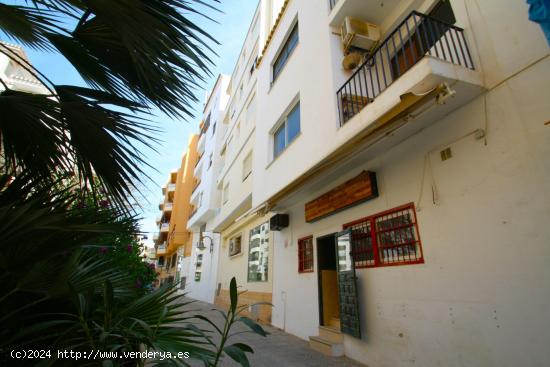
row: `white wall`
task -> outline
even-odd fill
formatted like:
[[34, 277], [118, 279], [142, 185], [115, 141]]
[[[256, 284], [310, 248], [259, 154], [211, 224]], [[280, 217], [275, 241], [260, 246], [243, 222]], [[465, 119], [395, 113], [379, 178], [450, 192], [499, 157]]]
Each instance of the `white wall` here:
[[[488, 146], [471, 136], [446, 145], [469, 132], [484, 126], [484, 99], [480, 97], [419, 134], [409, 139], [382, 155], [365, 160], [364, 164], [290, 208], [291, 228], [281, 233], [275, 244], [273, 304], [273, 324], [303, 338], [318, 333], [317, 273], [297, 274], [296, 239], [311, 234], [316, 237], [342, 230], [342, 224], [412, 201], [416, 203], [419, 229], [426, 264], [358, 270], [362, 325], [365, 335], [362, 342], [350, 337], [345, 338], [346, 355], [371, 366], [546, 366], [550, 364], [550, 353], [545, 342], [550, 339], [550, 269], [547, 265], [550, 260], [550, 208], [550, 169], [547, 158], [550, 148], [550, 128], [544, 124], [550, 112], [550, 72], [550, 60], [546, 59], [488, 94]], [[353, 176], [364, 169], [377, 171], [380, 197], [317, 222], [305, 224], [303, 204]], [[425, 156], [429, 151], [438, 196], [437, 205], [432, 203], [431, 181], [428, 175], [420, 206], [418, 200]], [[454, 156], [443, 163], [439, 157], [439, 147], [451, 147]], [[284, 311], [283, 292], [286, 292], [286, 321]]]
[[[339, 127], [336, 96], [336, 92], [351, 73], [342, 71], [341, 64], [342, 57], [339, 38], [328, 25], [328, 9], [324, 6], [312, 6], [310, 1], [296, 0], [290, 2], [258, 69], [258, 109], [262, 115], [256, 129], [253, 207], [260, 205], [341, 145], [342, 141], [334, 138], [336, 134], [347, 136], [352, 124]], [[465, 33], [476, 69], [483, 77], [482, 83], [491, 88], [531, 63], [548, 54], [548, 49], [539, 26], [527, 20], [527, 5], [521, 0], [508, 0], [504, 6], [498, 1], [455, 0], [451, 2], [459, 26], [465, 28]], [[273, 160], [272, 145], [272, 128], [279, 120], [291, 102], [298, 94], [300, 98], [301, 108], [301, 133], [280, 156]], [[296, 17], [299, 23], [299, 43], [278, 78], [271, 84], [272, 64]], [[392, 12], [383, 29], [393, 25], [410, 12], [411, 6], [422, 12], [427, 12], [433, 5], [435, 0], [403, 2], [401, 17], [396, 11]]]
[[[364, 336], [362, 342], [347, 336], [345, 342], [346, 355], [371, 366], [550, 366], [550, 352], [546, 346], [550, 336], [550, 269], [547, 264], [550, 260], [550, 162], [550, 125], [544, 125], [550, 115], [550, 69], [549, 49], [538, 26], [527, 19], [527, 5], [521, 0], [505, 1], [451, 0], [458, 25], [464, 28], [476, 69], [482, 73], [484, 85], [489, 91], [385, 153], [368, 157], [354, 169], [282, 210], [290, 213], [291, 227], [274, 234], [273, 324], [303, 338], [318, 334], [317, 273], [298, 274], [297, 239], [307, 235], [317, 237], [339, 231], [344, 223], [410, 202], [416, 203], [425, 264], [358, 270]], [[340, 70], [341, 56], [338, 39], [330, 33], [325, 6], [312, 6], [308, 0], [295, 0], [290, 3], [258, 70], [258, 109], [261, 113], [256, 129], [253, 206], [261, 204], [337, 147], [334, 137], [338, 128], [335, 93], [347, 75]], [[304, 204], [357, 174], [364, 169], [377, 171], [380, 197], [317, 222], [306, 225], [304, 219]], [[296, 94], [301, 99], [301, 135], [275, 160], [271, 161], [270, 131]], [[300, 41], [277, 80], [271, 86], [271, 65], [282, 42], [298, 13]], [[437, 202], [432, 204], [431, 178], [426, 176], [422, 202], [418, 203], [425, 158], [429, 152], [438, 198]], [[486, 129], [488, 145], [470, 136], [459, 139], [475, 129]], [[439, 147], [451, 146], [453, 157], [443, 163], [439, 157]], [[420, 12], [429, 9], [434, 1], [414, 2]]]
[[[220, 238], [219, 234], [208, 232], [203, 233], [213, 240], [212, 247], [212, 252], [210, 252], [211, 240], [207, 238], [204, 239], [205, 250], [198, 250], [199, 236], [195, 235], [193, 239], [192, 250], [192, 254], [189, 258], [188, 265], [188, 279], [186, 288], [187, 296], [208, 303], [213, 303], [217, 284], [217, 267], [220, 249]], [[197, 270], [197, 255], [202, 253], [203, 257], [202, 264], [199, 269], [201, 272], [201, 277], [199, 281], [195, 281], [195, 273]]]

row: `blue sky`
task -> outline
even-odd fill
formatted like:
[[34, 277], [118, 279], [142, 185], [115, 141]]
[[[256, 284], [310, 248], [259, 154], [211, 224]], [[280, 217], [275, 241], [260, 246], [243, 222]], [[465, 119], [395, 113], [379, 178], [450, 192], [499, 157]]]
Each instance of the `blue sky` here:
[[[164, 131], [159, 136], [162, 142], [157, 148], [158, 153], [147, 151], [147, 161], [159, 171], [151, 169], [145, 169], [146, 173], [152, 178], [152, 182], [145, 182], [143, 193], [149, 202], [142, 202], [143, 207], [141, 224], [142, 230], [150, 233], [149, 239], [156, 230], [155, 218], [159, 214], [158, 203], [162, 197], [161, 186], [167, 181], [169, 172], [180, 165], [182, 155], [187, 145], [189, 135], [198, 131], [204, 98], [207, 90], [212, 87], [219, 73], [231, 74], [258, 2], [257, 0], [222, 0], [218, 7], [222, 13], [202, 8], [208, 16], [216, 20], [218, 24], [201, 17], [189, 17], [221, 43], [214, 48], [218, 56], [213, 59], [215, 65], [212, 69], [212, 77], [208, 78], [204, 86], [205, 90], [196, 92], [200, 101], [194, 105], [195, 118], [184, 121], [176, 121], [158, 114], [155, 120]], [[60, 56], [55, 54], [38, 52], [25, 49], [32, 63], [56, 84], [83, 84], [78, 74], [66, 60]]]

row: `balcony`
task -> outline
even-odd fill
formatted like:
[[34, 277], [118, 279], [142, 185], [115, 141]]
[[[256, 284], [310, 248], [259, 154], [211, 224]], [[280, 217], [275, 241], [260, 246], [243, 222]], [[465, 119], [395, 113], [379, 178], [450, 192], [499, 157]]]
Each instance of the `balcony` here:
[[204, 154], [205, 153], [201, 154], [196, 163], [194, 169], [194, 175], [196, 178], [200, 178], [202, 175], [202, 167], [203, 169], [205, 159], [204, 158]]
[[167, 222], [163, 223], [161, 223], [160, 227], [160, 231], [163, 232], [168, 232], [169, 228], [169, 223]]
[[162, 215], [158, 215], [156, 218], [156, 224], [159, 225], [162, 219]]
[[176, 188], [176, 184], [175, 183], [171, 183], [167, 185], [167, 189], [168, 193], [172, 193], [175, 192]]
[[157, 232], [156, 231], [153, 235], [153, 241], [156, 242], [159, 238], [159, 233]]
[[197, 152], [200, 156], [201, 155], [203, 154], [205, 150], [206, 140], [206, 136], [205, 134], [201, 134], [199, 137], [197, 144]]
[[[462, 28], [447, 24], [429, 16], [413, 11], [366, 59], [336, 93], [339, 112], [340, 125], [344, 125], [366, 107], [374, 102], [380, 94], [393, 85], [401, 77], [407, 76], [407, 83], [402, 83], [402, 87], [407, 84], [408, 89], [397, 88], [396, 95], [401, 96], [407, 93], [412, 93], [417, 96], [422, 95], [417, 90], [424, 91], [431, 87], [435, 89], [435, 85], [448, 82], [454, 84], [461, 77], [468, 82], [476, 82], [476, 77], [467, 71], [475, 70]], [[416, 66], [426, 58], [434, 61], [421, 69]], [[411, 72], [414, 67], [417, 72]]]
[[193, 207], [189, 215], [188, 219], [190, 220], [197, 212], [198, 211], [198, 207]]
[[165, 202], [162, 208], [163, 211], [166, 212], [171, 212], [173, 208], [173, 203], [169, 202]]
[[177, 181], [178, 169], [172, 169], [170, 173], [170, 179], [169, 184], [172, 183], [176, 183]]
[[156, 249], [156, 255], [162, 255], [166, 253], [167, 251], [167, 246], [165, 241], [163, 244], [157, 246]]

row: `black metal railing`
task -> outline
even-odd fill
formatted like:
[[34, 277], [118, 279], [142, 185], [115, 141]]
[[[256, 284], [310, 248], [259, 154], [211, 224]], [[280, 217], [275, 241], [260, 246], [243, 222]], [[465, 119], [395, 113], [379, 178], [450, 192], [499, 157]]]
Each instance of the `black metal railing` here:
[[446, 23], [421, 13], [413, 11], [365, 60], [337, 92], [337, 98], [341, 126], [358, 113], [396, 80], [404, 74], [425, 56], [429, 55], [451, 63], [473, 69], [474, 67], [462, 28]]
[[329, 0], [330, 8], [332, 10], [336, 4], [337, 4], [339, 0]]

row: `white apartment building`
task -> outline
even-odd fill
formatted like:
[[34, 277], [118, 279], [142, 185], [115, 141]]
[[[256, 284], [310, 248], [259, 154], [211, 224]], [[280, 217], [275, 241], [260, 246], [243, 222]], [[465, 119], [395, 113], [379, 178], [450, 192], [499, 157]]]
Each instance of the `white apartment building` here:
[[[227, 92], [229, 99], [223, 121], [225, 133], [220, 146], [220, 152], [222, 163], [217, 173], [216, 186], [221, 193], [218, 213], [213, 221], [213, 231], [221, 234], [221, 246], [218, 264], [218, 276], [215, 303], [224, 309], [229, 303], [229, 282], [234, 276], [240, 288], [248, 291], [239, 298], [242, 303], [271, 302], [272, 281], [271, 264], [273, 251], [270, 240], [271, 235], [267, 223], [269, 217], [257, 214], [252, 207], [252, 192], [254, 176], [252, 170], [255, 141], [255, 130], [258, 118], [256, 95], [257, 81], [256, 65], [263, 41], [269, 28], [268, 24], [271, 18], [264, 14], [265, 7], [260, 3], [253, 17], [228, 85]], [[271, 308], [267, 306], [250, 307], [249, 315], [267, 322], [271, 322]], [[258, 233], [261, 233], [260, 246], [256, 246]]]
[[[272, 285], [272, 324], [311, 342], [312, 347], [333, 355], [344, 355], [371, 366], [550, 366], [550, 285], [550, 226], [550, 67], [549, 48], [538, 25], [529, 21], [525, 1], [437, 0], [291, 0], [283, 2], [261, 1], [260, 6], [270, 30], [260, 34], [261, 54], [256, 68], [256, 124], [246, 152], [253, 151], [252, 191], [245, 185], [236, 186], [230, 169], [220, 177], [221, 188], [229, 187], [224, 215], [243, 205], [254, 213], [278, 212], [279, 230], [271, 230], [269, 241], [269, 281]], [[229, 274], [238, 272], [222, 255], [218, 278], [227, 283]], [[232, 119], [228, 134], [236, 130]]]
[[[14, 55], [14, 58], [19, 58], [20, 63], [11, 58], [10, 58], [3, 54], [0, 54], [0, 78], [6, 84], [9, 89], [24, 92], [38, 94], [47, 94], [49, 93], [47, 89], [38, 79], [25, 69], [30, 69], [28, 63], [30, 62], [23, 48], [17, 45], [11, 44], [6, 42], [0, 41], [0, 47], [7, 53]], [[4, 85], [0, 83], [0, 91], [5, 89]], [[24, 68], [21, 64], [25, 65]]]
[[229, 76], [219, 75], [212, 90], [207, 96], [203, 112], [203, 120], [201, 124], [201, 130], [197, 146], [197, 151], [199, 158], [194, 169], [195, 184], [191, 195], [190, 202], [194, 208], [187, 223], [188, 230], [193, 233], [193, 239], [191, 256], [186, 266], [181, 271], [186, 274], [185, 291], [189, 297], [210, 303], [214, 303], [214, 297], [217, 284], [217, 267], [220, 248], [220, 234], [213, 231], [213, 222], [220, 206], [221, 198], [221, 193], [216, 184], [217, 173], [221, 168], [222, 163], [220, 153], [222, 139], [226, 130], [226, 126], [223, 121], [229, 96], [226, 93], [229, 82]]

